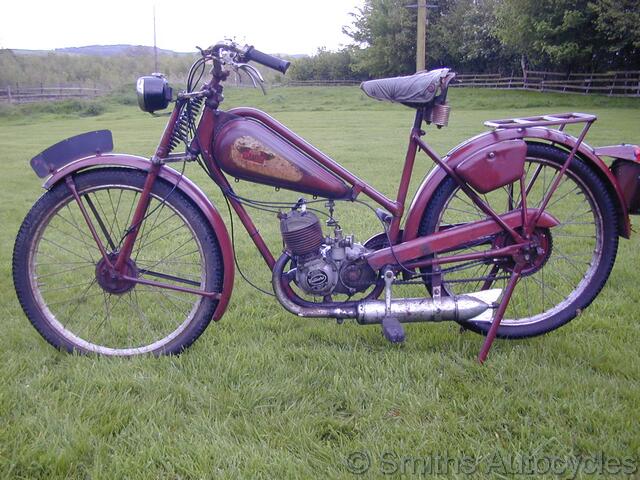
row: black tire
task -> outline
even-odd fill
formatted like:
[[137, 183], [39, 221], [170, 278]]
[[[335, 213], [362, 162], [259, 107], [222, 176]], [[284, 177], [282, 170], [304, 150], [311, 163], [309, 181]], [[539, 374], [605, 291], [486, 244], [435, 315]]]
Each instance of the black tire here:
[[[552, 214], [560, 221], [560, 225], [550, 229], [550, 253], [539, 259], [539, 268], [532, 268], [527, 275], [523, 275], [515, 290], [497, 334], [500, 338], [524, 338], [544, 334], [566, 324], [590, 304], [604, 286], [614, 264], [618, 243], [618, 217], [612, 197], [604, 183], [588, 165], [579, 159], [574, 159], [545, 211]], [[439, 186], [424, 211], [418, 235], [428, 235], [450, 224], [486, 218], [460, 190], [454, 180], [448, 176]], [[492, 259], [469, 266], [468, 270], [443, 274], [442, 295], [461, 294], [489, 288], [504, 288], [511, 270], [504, 262], [499, 265]], [[547, 144], [529, 143], [527, 151], [527, 185], [533, 179], [530, 195], [527, 196], [527, 207], [537, 207], [544, 191], [552, 181], [547, 175], [559, 170], [568, 155], [565, 151]], [[512, 191], [508, 185], [483, 197], [499, 213], [507, 212], [519, 203], [519, 184], [515, 183]], [[460, 323], [469, 330], [486, 335], [491, 324], [487, 322], [466, 321]], [[463, 253], [479, 249], [485, 250], [498, 240], [494, 237], [484, 241], [482, 245], [472, 245], [453, 253]], [[431, 270], [424, 270], [426, 286]], [[484, 278], [478, 281], [464, 281], [465, 279]], [[503, 202], [502, 209], [496, 208]]]
[[[26, 217], [18, 233], [13, 254], [13, 279], [20, 304], [34, 327], [53, 346], [64, 351], [118, 356], [178, 354], [194, 342], [208, 326], [218, 302], [210, 298], [136, 283], [124, 287], [124, 292], [111, 290], [98, 280], [97, 265], [102, 257], [66, 183], [60, 182], [39, 198]], [[224, 274], [221, 252], [216, 234], [203, 214], [180, 189], [159, 178], [153, 185], [151, 202], [132, 253], [136, 274], [144, 279], [220, 293]], [[90, 214], [106, 249], [112, 254], [123, 240], [147, 172], [123, 168], [102, 168], [78, 173], [73, 179], [88, 211], [90, 202], [96, 210]], [[95, 214], [102, 219], [103, 229]]]

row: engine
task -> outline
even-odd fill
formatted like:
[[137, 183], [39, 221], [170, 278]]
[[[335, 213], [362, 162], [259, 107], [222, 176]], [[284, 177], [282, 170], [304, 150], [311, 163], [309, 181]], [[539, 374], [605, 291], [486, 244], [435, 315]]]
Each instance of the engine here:
[[299, 288], [312, 295], [326, 296], [334, 293], [353, 294], [364, 291], [376, 281], [377, 275], [364, 259], [364, 255], [369, 252], [363, 245], [353, 242], [353, 236], [343, 236], [340, 227], [335, 224], [334, 237], [324, 237], [320, 222], [316, 215], [302, 207], [302, 209], [279, 215], [282, 237], [296, 267], [295, 274], [295, 281]]

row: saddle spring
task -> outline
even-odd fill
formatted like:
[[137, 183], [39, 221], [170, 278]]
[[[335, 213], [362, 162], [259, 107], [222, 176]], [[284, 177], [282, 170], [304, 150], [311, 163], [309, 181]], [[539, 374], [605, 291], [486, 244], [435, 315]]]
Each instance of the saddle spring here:
[[427, 121], [434, 124], [439, 127], [447, 126], [448, 124], [451, 108], [449, 104], [445, 103], [441, 104], [435, 104], [429, 112]]

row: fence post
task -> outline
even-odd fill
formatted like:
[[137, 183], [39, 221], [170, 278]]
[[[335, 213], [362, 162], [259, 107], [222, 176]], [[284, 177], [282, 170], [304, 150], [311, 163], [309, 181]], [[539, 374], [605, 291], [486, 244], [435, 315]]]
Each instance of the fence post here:
[[[9, 84], [7, 87], [8, 102], [11, 103], [12, 103], [12, 98], [11, 87]], [[639, 86], [640, 88], [640, 83]]]
[[614, 77], [610, 86], [609, 96], [612, 96], [614, 88], [617, 82], [617, 72], [615, 72], [614, 75]]

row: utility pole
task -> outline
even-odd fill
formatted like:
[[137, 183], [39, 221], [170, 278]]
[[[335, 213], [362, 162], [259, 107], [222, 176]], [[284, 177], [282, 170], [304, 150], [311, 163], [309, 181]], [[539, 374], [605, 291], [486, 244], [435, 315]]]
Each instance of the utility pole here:
[[155, 3], [153, 6], [153, 21], [154, 43], [154, 68], [155, 68], [154, 72], [159, 72], [158, 65], [158, 54], [157, 50], [156, 33], [156, 24], [155, 7]]
[[426, 0], [418, 0], [417, 9], [417, 36], [416, 71], [426, 70], [426, 37], [427, 15], [427, 5]]

